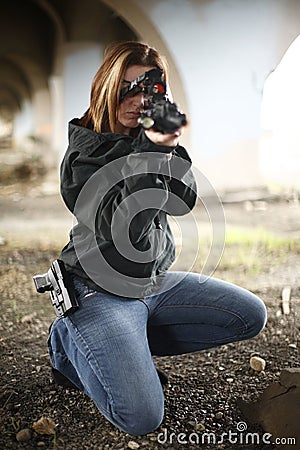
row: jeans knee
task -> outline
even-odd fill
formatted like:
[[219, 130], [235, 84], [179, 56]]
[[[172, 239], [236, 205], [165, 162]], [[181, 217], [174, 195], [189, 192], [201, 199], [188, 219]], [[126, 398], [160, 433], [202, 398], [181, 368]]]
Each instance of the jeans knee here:
[[251, 319], [249, 322], [249, 325], [247, 334], [247, 338], [252, 338], [258, 335], [264, 328], [266, 324], [267, 318], [267, 310], [265, 305], [263, 301], [257, 297], [257, 299], [254, 311], [252, 312]]
[[145, 435], [149, 433], [154, 432], [161, 424], [163, 419], [163, 415], [162, 417], [160, 416], [152, 417], [146, 416], [142, 422], [140, 419], [136, 422], [131, 424], [127, 424], [126, 428], [123, 430], [127, 433], [134, 436]]
[[149, 408], [145, 408], [132, 412], [129, 411], [121, 416], [115, 417], [114, 420], [115, 424], [123, 431], [131, 435], [145, 435], [154, 431], [161, 425], [163, 418], [164, 414], [164, 410], [163, 406], [153, 409]]

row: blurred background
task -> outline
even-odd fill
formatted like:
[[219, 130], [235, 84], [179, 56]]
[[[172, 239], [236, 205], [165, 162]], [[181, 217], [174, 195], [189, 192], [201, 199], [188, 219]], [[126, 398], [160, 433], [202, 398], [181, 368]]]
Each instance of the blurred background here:
[[[174, 100], [188, 116], [190, 122], [181, 140], [191, 153], [198, 184], [199, 202], [192, 214], [171, 222], [180, 256], [174, 269], [201, 271], [209, 262], [213, 271], [217, 266], [221, 276], [234, 281], [240, 274], [249, 285], [252, 270], [252, 284], [256, 285], [259, 272], [265, 276], [271, 265], [277, 264], [279, 285], [285, 276], [288, 283], [294, 283], [298, 265], [300, 271], [300, 201], [300, 128], [298, 124], [300, 103], [300, 2], [296, 0], [125, 0], [1, 0], [0, 8], [0, 246], [35, 247], [39, 241], [47, 253], [51, 247], [57, 254], [68, 239], [68, 233], [73, 224], [73, 218], [59, 196], [59, 165], [67, 147], [69, 121], [75, 117], [81, 117], [88, 107], [92, 79], [102, 62], [107, 46], [117, 41], [139, 40], [157, 48], [168, 59], [171, 89]], [[275, 284], [273, 271], [266, 285]], [[284, 254], [289, 260], [285, 260], [285, 275], [282, 268]]]
[[189, 149], [196, 165], [220, 192], [261, 189], [271, 192], [297, 193], [300, 186], [299, 169], [300, 165], [299, 128], [300, 88], [300, 2], [296, 0], [156, 0], [149, 1], [132, 0], [1, 0], [0, 7], [0, 135], [1, 178], [9, 177], [12, 168], [17, 166], [21, 177], [57, 168], [67, 146], [67, 124], [70, 119], [81, 116], [88, 106], [91, 81], [103, 58], [104, 49], [112, 42], [130, 39], [143, 41], [155, 47], [165, 55], [169, 63], [172, 93], [175, 101], [188, 116], [190, 124], [184, 135], [184, 143]]
[[[104, 448], [128, 448], [128, 435], [116, 433], [84, 398], [68, 391], [55, 391], [50, 383], [50, 370], [45, 343], [54, 312], [48, 296], [35, 293], [32, 275], [46, 272], [67, 241], [73, 218], [62, 202], [59, 192], [59, 166], [67, 146], [68, 122], [75, 117], [81, 117], [89, 105], [89, 96], [92, 79], [102, 61], [106, 46], [120, 40], [141, 40], [158, 49], [168, 59], [173, 99], [188, 116], [189, 124], [182, 141], [192, 155], [199, 184], [199, 202], [190, 215], [170, 220], [174, 233], [178, 257], [173, 269], [200, 272], [239, 284], [260, 296], [268, 308], [268, 325], [258, 339], [180, 359], [164, 360], [174, 388], [167, 397], [165, 425], [168, 429], [187, 433], [205, 422], [204, 430], [221, 433], [236, 429], [236, 423], [243, 423], [236, 406], [236, 397], [254, 398], [287, 367], [299, 367], [300, 259], [300, 62], [300, 0], [0, 0], [0, 348], [2, 419], [0, 423], [0, 449], [17, 449], [16, 433], [23, 427], [29, 427], [40, 417], [52, 417], [59, 428], [59, 435], [32, 439], [30, 444], [50, 448]], [[249, 370], [249, 357], [258, 354], [267, 361], [266, 370], [256, 375]], [[156, 442], [140, 438], [141, 448], [157, 448]], [[220, 422], [212, 422], [216, 411], [225, 411]]]

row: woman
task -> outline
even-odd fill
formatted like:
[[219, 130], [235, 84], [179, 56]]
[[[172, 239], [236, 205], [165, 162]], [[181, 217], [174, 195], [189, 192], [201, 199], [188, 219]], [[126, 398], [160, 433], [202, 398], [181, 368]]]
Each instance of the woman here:
[[202, 350], [256, 336], [265, 325], [266, 313], [263, 302], [248, 291], [228, 283], [212, 278], [205, 279], [195, 273], [169, 272], [169, 268], [174, 260], [174, 243], [167, 219], [167, 214], [182, 215], [191, 210], [196, 202], [195, 183], [188, 153], [179, 143], [182, 128], [169, 133], [163, 133], [154, 129], [142, 130], [138, 122], [140, 112], [148, 100], [141, 85], [132, 82], [152, 69], [160, 69], [167, 83], [167, 70], [163, 59], [156, 50], [138, 42], [124, 42], [116, 45], [109, 50], [92, 84], [90, 106], [82, 118], [71, 121], [69, 131], [69, 146], [61, 166], [61, 192], [67, 206], [76, 217], [77, 223], [72, 230], [69, 243], [62, 251], [61, 258], [72, 277], [80, 307], [65, 318], [58, 318], [51, 327], [49, 339], [49, 350], [53, 367], [57, 376], [64, 377], [94, 400], [100, 411], [114, 424], [125, 432], [136, 435], [152, 432], [161, 424], [164, 412], [163, 375], [156, 370], [152, 356], [174, 355]]

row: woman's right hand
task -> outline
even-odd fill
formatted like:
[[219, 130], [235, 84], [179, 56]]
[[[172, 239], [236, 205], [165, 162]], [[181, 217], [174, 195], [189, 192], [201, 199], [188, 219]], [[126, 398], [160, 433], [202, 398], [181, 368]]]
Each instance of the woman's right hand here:
[[173, 148], [177, 146], [179, 142], [179, 139], [182, 133], [182, 128], [179, 129], [171, 133], [165, 133], [165, 134], [155, 130], [151, 129], [145, 130], [145, 134], [150, 141], [157, 145], [165, 146], [169, 147], [173, 147]]

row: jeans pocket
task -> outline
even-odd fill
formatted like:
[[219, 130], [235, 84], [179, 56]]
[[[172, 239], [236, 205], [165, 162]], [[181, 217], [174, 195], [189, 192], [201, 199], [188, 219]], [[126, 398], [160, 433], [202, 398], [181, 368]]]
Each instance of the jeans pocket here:
[[77, 279], [73, 279], [73, 282], [76, 296], [78, 300], [83, 300], [88, 294], [92, 294], [96, 292], [96, 291], [86, 285], [82, 282]]

